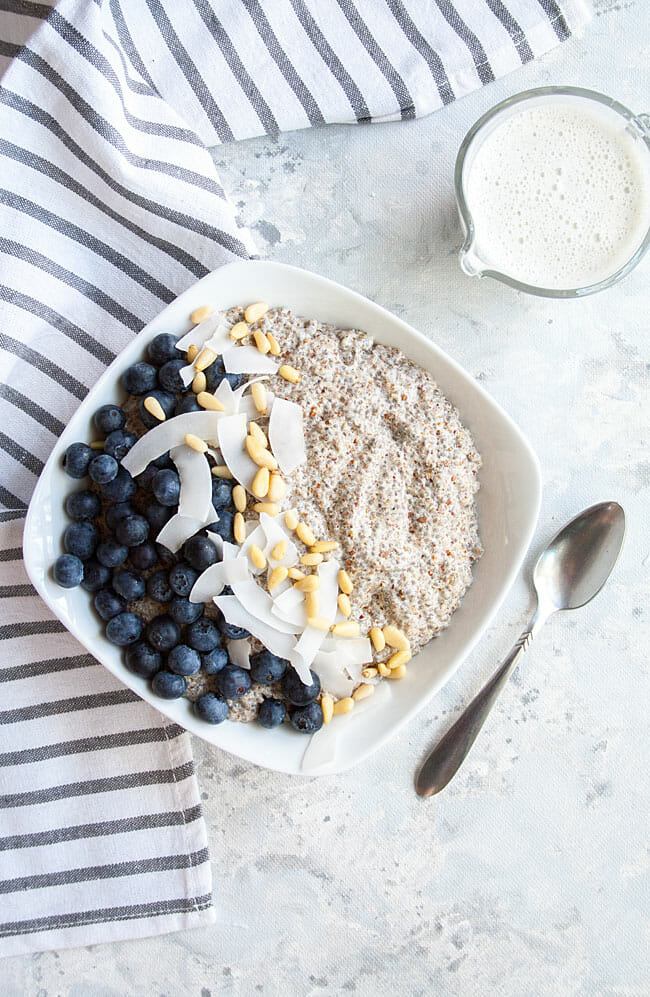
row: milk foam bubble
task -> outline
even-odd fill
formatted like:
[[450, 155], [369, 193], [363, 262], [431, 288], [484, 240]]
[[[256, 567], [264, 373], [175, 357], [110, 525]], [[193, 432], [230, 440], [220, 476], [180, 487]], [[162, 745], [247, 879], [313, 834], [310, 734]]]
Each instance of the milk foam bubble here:
[[552, 289], [570, 289], [592, 285], [616, 273], [636, 251], [650, 228], [650, 155], [641, 141], [615, 122], [593, 110], [566, 103], [555, 102], [524, 109], [504, 120], [480, 145], [472, 160], [466, 164], [470, 172], [464, 179], [466, 199], [476, 230], [475, 251], [489, 266], [527, 284]]

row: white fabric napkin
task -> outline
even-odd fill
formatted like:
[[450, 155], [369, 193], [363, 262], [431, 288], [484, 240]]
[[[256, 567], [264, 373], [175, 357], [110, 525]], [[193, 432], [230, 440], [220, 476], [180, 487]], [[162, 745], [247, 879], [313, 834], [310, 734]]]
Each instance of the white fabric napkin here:
[[590, 10], [582, 0], [263, 0], [64, 0], [56, 6], [26, 2], [2, 4], [0, 57], [8, 67], [0, 88], [0, 350], [0, 686], [4, 693], [0, 715], [0, 955], [147, 935], [214, 921], [206, 839], [188, 736], [138, 699], [89, 656], [49, 613], [28, 584], [21, 562], [22, 521], [37, 476], [67, 420], [109, 362], [140, 328], [193, 281], [232, 258], [249, 256], [254, 247], [224, 196], [206, 145], [313, 125], [407, 119], [430, 112], [535, 58], [584, 26]]

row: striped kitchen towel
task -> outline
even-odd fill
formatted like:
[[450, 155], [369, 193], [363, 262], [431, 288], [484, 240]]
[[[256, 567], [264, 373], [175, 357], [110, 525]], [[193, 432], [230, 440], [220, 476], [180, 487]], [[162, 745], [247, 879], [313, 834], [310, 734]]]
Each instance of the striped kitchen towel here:
[[0, 614], [0, 893], [0, 955], [141, 936], [214, 921], [206, 838], [188, 735], [149, 708], [86, 654], [42, 604], [27, 581], [20, 559], [23, 518], [38, 474], [69, 416], [113, 357], [151, 317], [196, 279], [233, 258], [250, 256], [254, 247], [224, 195], [206, 147], [236, 139], [326, 123], [410, 119], [434, 110], [537, 57], [584, 26], [590, 14], [583, 0], [163, 0], [65, 0], [58, 4], [5, 0], [0, 1], [0, 57], [6, 70], [0, 89]]

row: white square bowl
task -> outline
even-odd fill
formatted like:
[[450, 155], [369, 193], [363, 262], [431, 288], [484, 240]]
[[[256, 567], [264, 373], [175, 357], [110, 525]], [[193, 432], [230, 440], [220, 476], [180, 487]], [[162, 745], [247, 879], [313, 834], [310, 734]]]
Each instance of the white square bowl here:
[[[541, 481], [537, 457], [515, 424], [465, 370], [410, 326], [362, 296], [330, 280], [297, 268], [271, 262], [234, 262], [204, 277], [170, 304], [120, 353], [79, 407], [57, 443], [41, 475], [28, 510], [24, 539], [24, 556], [27, 573], [42, 598], [76, 638], [122, 682], [171, 719], [212, 744], [256, 764], [291, 774], [331, 774], [360, 763], [389, 739], [419, 711], [450, 678], [481, 637], [512, 584], [528, 548], [537, 519], [541, 495]], [[478, 497], [479, 531], [486, 552], [475, 567], [473, 583], [447, 629], [417, 655], [403, 681], [379, 685], [383, 694], [372, 697], [345, 718], [338, 719], [309, 739], [285, 725], [270, 732], [257, 725], [228, 722], [213, 727], [195, 718], [187, 700], [164, 701], [153, 695], [146, 681], [128, 671], [122, 661], [122, 651], [105, 638], [102, 625], [90, 605], [90, 595], [83, 589], [64, 590], [52, 580], [52, 565], [62, 550], [62, 536], [67, 523], [63, 501], [74, 485], [62, 468], [62, 454], [73, 441], [92, 439], [92, 415], [99, 406], [124, 398], [119, 379], [124, 370], [142, 357], [146, 344], [159, 332], [185, 333], [192, 309], [207, 303], [221, 309], [258, 300], [289, 308], [296, 314], [339, 326], [364, 330], [381, 343], [399, 347], [408, 357], [431, 373], [445, 395], [456, 405], [483, 458]]]

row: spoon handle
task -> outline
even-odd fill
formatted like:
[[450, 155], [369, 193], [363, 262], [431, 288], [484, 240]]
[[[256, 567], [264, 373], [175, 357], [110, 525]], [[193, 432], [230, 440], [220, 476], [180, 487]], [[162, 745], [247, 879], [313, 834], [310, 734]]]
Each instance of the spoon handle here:
[[440, 792], [455, 775], [471, 748], [496, 700], [524, 652], [549, 614], [542, 615], [538, 610], [528, 627], [518, 639], [512, 649], [492, 676], [463, 712], [453, 725], [429, 753], [416, 776], [415, 789], [420, 796], [427, 797]]

